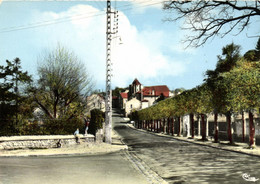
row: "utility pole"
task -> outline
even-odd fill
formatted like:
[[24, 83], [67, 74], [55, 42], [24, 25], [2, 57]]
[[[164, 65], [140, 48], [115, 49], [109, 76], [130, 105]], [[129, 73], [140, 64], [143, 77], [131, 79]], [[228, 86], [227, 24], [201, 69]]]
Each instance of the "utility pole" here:
[[[112, 133], [112, 92], [111, 87], [112, 69], [111, 53], [112, 45], [112, 40], [113, 38], [117, 38], [117, 36], [112, 37], [112, 35], [117, 34], [118, 32], [118, 11], [112, 11], [111, 8], [111, 1], [107, 0], [107, 18], [106, 37], [106, 92], [105, 109], [106, 107], [105, 114], [105, 142], [111, 144], [112, 142], [111, 131]], [[112, 19], [112, 14], [114, 15], [113, 18], [113, 22]], [[112, 21], [114, 25], [112, 26]], [[113, 31], [112, 32], [112, 27], [113, 27]]]
[[111, 83], [112, 73], [111, 51], [112, 34], [111, 27], [111, 4], [110, 0], [107, 0], [107, 18], [106, 37], [106, 91], [105, 110], [105, 142], [109, 144], [113, 143], [112, 142], [111, 131], [112, 133], [112, 96]]

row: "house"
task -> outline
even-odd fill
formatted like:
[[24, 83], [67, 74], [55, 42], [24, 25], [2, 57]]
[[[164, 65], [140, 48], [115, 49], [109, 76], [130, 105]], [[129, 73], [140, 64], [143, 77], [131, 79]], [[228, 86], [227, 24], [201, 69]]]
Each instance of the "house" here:
[[144, 87], [142, 91], [142, 99], [140, 100], [144, 101], [148, 101], [148, 106], [149, 106], [153, 105], [158, 98], [162, 96], [165, 98], [169, 98], [171, 95], [170, 96], [170, 92], [169, 88], [165, 85], [162, 85], [158, 86], [154, 86]]
[[130, 114], [133, 110], [138, 110], [146, 108], [151, 106], [156, 103], [156, 100], [161, 97], [166, 98], [168, 98], [173, 95], [171, 94], [169, 89], [166, 85], [150, 86], [145, 87], [137, 80], [139, 79], [135, 79], [129, 86], [129, 88], [128, 92], [121, 93], [119, 102], [120, 104], [120, 108], [125, 110], [125, 112], [126, 116]]
[[130, 100], [126, 102], [125, 107], [125, 115], [127, 116], [132, 112], [136, 110], [140, 110], [142, 106], [142, 102], [136, 98], [134, 98], [130, 99]]
[[88, 96], [86, 100], [87, 100], [87, 108], [89, 115], [90, 113], [90, 111], [94, 109], [98, 109], [104, 112], [105, 112], [105, 101], [104, 97], [99, 94], [93, 94], [89, 96]]
[[120, 93], [119, 100], [119, 108], [121, 109], [125, 109], [126, 103], [128, 100], [128, 91]]

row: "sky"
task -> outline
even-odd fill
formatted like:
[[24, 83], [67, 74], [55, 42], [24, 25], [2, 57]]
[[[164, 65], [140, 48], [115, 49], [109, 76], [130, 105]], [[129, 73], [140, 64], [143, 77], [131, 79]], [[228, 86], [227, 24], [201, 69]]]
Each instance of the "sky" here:
[[[189, 32], [181, 30], [182, 22], [165, 22], [164, 20], [170, 14], [162, 10], [161, 0], [135, 0], [129, 1], [112, 2], [112, 8], [119, 11], [118, 34], [113, 38], [112, 51], [113, 72], [112, 87], [127, 87], [136, 77], [144, 86], [163, 85], [167, 85], [170, 90], [181, 88], [190, 89], [203, 83], [204, 75], [207, 69], [214, 69], [217, 62], [217, 55], [221, 55], [221, 49], [228, 44], [233, 42], [242, 46], [241, 55], [247, 51], [255, 48], [257, 38], [250, 38], [247, 36], [260, 34], [260, 27], [256, 24], [252, 25], [247, 29], [237, 36], [230, 34], [223, 38], [216, 37], [208, 42], [203, 47], [186, 49], [182, 41]], [[105, 91], [106, 55], [106, 1], [12, 1], [0, 1], [0, 65], [5, 65], [5, 60], [12, 60], [18, 56], [21, 60], [23, 71], [27, 71], [37, 80], [37, 69], [39, 58], [46, 49], [54, 49], [58, 43], [75, 53], [85, 65], [88, 73], [92, 76], [95, 83], [95, 89]], [[259, 23], [259, 18], [254, 20]]]

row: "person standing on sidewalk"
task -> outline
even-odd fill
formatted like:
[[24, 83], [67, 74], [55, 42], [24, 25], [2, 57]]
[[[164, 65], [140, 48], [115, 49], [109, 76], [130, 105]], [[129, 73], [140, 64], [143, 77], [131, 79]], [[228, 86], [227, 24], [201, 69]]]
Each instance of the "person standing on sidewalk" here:
[[79, 130], [79, 128], [76, 128], [78, 129], [74, 132], [74, 136], [76, 137], [76, 141], [79, 145], [80, 143]]
[[88, 131], [89, 124], [89, 120], [85, 118], [84, 117], [85, 125], [85, 134], [86, 136], [88, 134], [87, 130]]

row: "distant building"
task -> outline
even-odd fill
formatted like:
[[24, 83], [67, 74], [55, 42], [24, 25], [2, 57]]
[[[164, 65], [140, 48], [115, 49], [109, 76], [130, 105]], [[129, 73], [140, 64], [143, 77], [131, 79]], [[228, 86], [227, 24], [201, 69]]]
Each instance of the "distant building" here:
[[93, 94], [87, 97], [87, 106], [88, 114], [90, 114], [90, 111], [94, 109], [98, 109], [104, 112], [105, 112], [105, 100], [103, 96], [99, 94]]
[[136, 98], [134, 98], [130, 99], [130, 100], [126, 102], [125, 107], [125, 115], [127, 116], [132, 112], [136, 110], [140, 110], [142, 106], [142, 102]]
[[119, 108], [121, 109], [125, 109], [126, 102], [128, 101], [128, 92], [129, 91], [120, 93], [119, 100]]
[[162, 96], [165, 98], [168, 98], [173, 95], [170, 92], [169, 88], [165, 85], [153, 86], [149, 86], [145, 87], [137, 80], [139, 79], [135, 79], [129, 86], [129, 88], [128, 92], [121, 93], [119, 102], [120, 104], [120, 108], [124, 110], [127, 117], [133, 110], [138, 110], [146, 108], [151, 106], [156, 103], [156, 100]]

